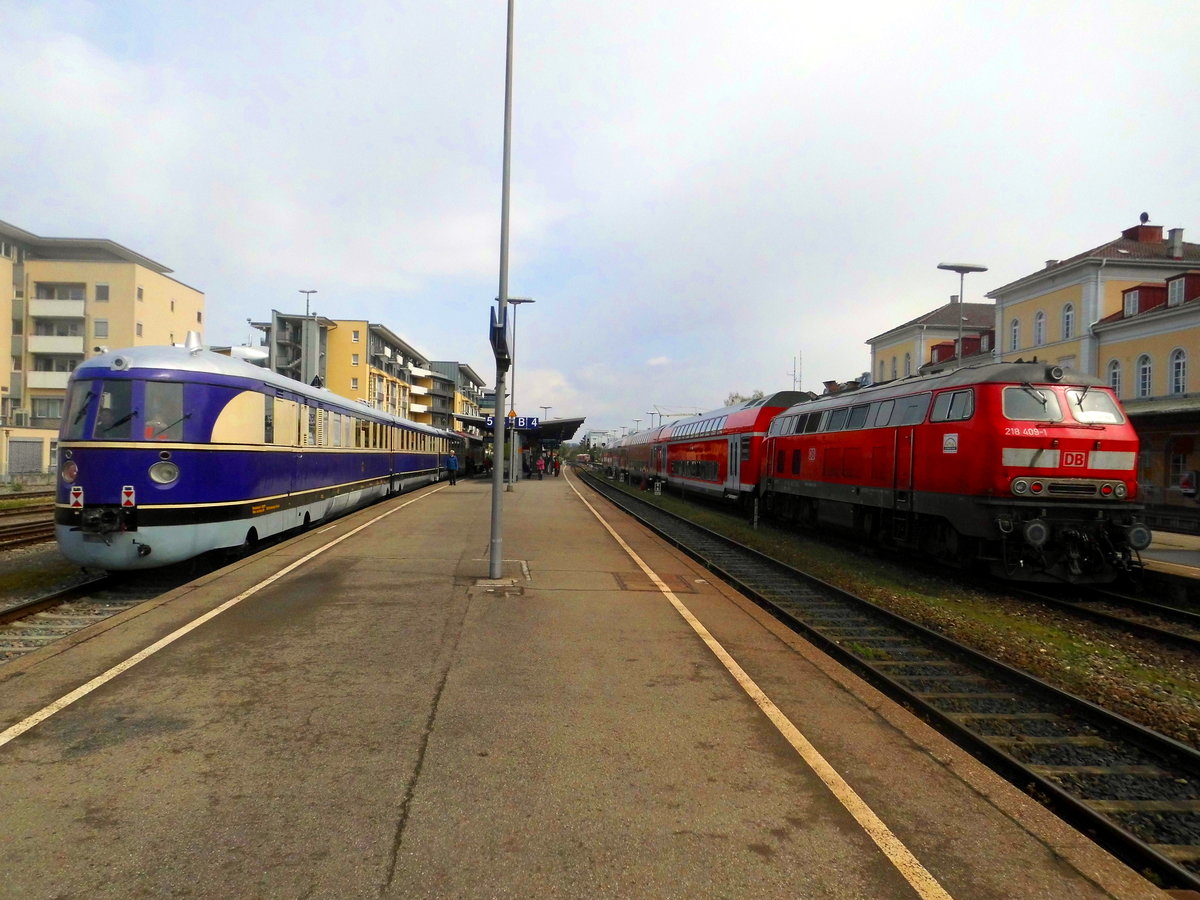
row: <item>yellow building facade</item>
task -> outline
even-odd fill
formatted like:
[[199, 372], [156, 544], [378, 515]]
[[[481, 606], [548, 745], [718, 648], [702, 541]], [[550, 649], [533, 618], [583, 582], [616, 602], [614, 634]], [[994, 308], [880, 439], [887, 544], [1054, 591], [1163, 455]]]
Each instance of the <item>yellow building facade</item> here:
[[69, 375], [82, 360], [110, 349], [140, 345], [182, 343], [188, 331], [204, 331], [204, 293], [170, 277], [171, 269], [107, 239], [43, 237], [0, 221], [0, 335], [11, 351], [0, 360], [0, 419], [4, 423], [6, 447], [0, 448], [0, 478], [31, 471], [34, 442], [41, 446], [41, 471], [46, 472], [54, 465], [55, 443]]

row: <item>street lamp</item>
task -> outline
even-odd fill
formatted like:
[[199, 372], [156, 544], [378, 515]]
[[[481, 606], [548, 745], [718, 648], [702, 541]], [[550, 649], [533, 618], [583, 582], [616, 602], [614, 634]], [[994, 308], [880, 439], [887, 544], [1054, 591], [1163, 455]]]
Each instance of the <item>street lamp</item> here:
[[[515, 413], [515, 386], [517, 331], [517, 311], [516, 306], [527, 303], [534, 303], [535, 299], [524, 297], [507, 297], [507, 303], [514, 306], [513, 315], [513, 339], [512, 343], [513, 353], [510, 376], [511, 380], [510, 387], [510, 413]], [[511, 462], [509, 480], [506, 490], [511, 491], [513, 483], [517, 480], [516, 467], [518, 452], [518, 443], [515, 428], [512, 437], [510, 458]]]
[[305, 317], [307, 318], [309, 315], [309, 307], [310, 295], [319, 292], [316, 290], [300, 290], [298, 291], [306, 296]]
[[[661, 415], [652, 410], [653, 411], [647, 411], [647, 415], [651, 417], [650, 420], [650, 426], [651, 428], [655, 427], [655, 423], [654, 418], [655, 415]], [[659, 423], [661, 425], [661, 417]]]
[[543, 410], [543, 418], [548, 418], [548, 411], [553, 406], [543, 405], [539, 407]]
[[963, 336], [963, 323], [964, 281], [966, 273], [977, 273], [987, 271], [987, 267], [982, 265], [961, 263], [939, 263], [937, 269], [957, 272], [960, 276], [959, 308], [958, 313], [958, 340], [956, 356], [958, 361], [958, 365], [962, 366], [963, 354], [962, 340]]
[[639, 418], [636, 418], [633, 420], [635, 424], [634, 433], [640, 430], [640, 422], [643, 421]]

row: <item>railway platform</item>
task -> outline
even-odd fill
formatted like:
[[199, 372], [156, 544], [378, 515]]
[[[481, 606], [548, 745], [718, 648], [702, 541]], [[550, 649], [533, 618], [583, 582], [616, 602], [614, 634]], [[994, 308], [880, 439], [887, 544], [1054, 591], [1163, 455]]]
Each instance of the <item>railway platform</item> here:
[[503, 497], [503, 577], [488, 578], [491, 482], [464, 480], [393, 499], [292, 539], [0, 668], [0, 897], [716, 897], [1148, 900], [1166, 895], [642, 527], [619, 517], [568, 473], [520, 483]]

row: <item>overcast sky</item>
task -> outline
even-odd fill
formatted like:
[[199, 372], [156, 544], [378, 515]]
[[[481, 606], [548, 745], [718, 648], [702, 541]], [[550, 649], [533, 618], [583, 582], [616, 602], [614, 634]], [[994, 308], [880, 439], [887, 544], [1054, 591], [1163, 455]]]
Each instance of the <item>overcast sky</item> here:
[[[939, 261], [984, 263], [990, 271], [967, 277], [966, 300], [1116, 237], [1146, 210], [1153, 222], [1200, 241], [1199, 3], [1195, 0], [815, 3], [799, 0], [516, 0], [509, 294], [536, 298], [518, 311], [516, 405], [522, 415], [587, 416], [586, 430], [648, 424], [647, 412], [715, 409], [731, 391], [791, 389], [795, 359], [804, 390], [855, 377], [870, 367], [866, 339], [946, 302], [959, 278], [935, 268]], [[506, 3], [502, 0], [106, 2], [0, 0], [0, 219], [43, 236], [108, 238], [162, 263], [207, 296], [206, 342], [241, 344], [251, 339], [246, 319], [303, 310], [303, 288], [322, 315], [381, 322], [431, 358], [466, 361], [491, 385], [496, 374], [487, 339], [488, 305], [498, 290]]]

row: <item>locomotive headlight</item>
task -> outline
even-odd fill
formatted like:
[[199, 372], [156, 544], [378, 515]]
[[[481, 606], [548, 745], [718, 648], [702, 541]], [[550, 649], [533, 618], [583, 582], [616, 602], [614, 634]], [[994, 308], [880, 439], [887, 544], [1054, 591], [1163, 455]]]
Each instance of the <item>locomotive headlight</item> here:
[[1123, 481], [1115, 486], [1115, 494], [1117, 498], [1124, 499], [1128, 493], [1128, 487]]
[[159, 484], [170, 484], [174, 482], [178, 479], [180, 472], [179, 468], [175, 463], [167, 461], [159, 461], [150, 466], [148, 472], [150, 479]]
[[78, 466], [73, 460], [65, 462], [60, 471], [61, 478], [64, 482], [69, 484], [74, 483], [78, 475]]
[[1011, 489], [1014, 494], [1024, 495], [1028, 490], [1028, 483], [1023, 479], [1017, 479], [1013, 481]]

